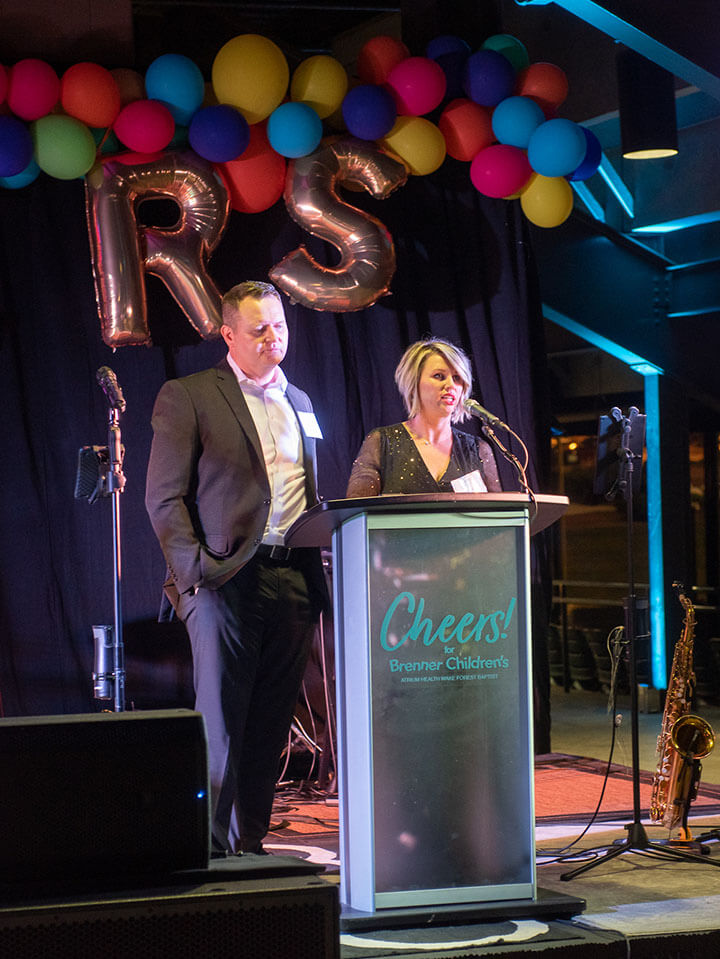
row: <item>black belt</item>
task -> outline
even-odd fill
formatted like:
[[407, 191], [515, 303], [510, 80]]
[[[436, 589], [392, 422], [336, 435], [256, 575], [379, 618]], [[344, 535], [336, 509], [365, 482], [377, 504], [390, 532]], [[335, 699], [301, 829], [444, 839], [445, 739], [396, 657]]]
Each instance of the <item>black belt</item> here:
[[257, 546], [255, 555], [264, 560], [279, 564], [289, 564], [293, 556], [297, 557], [303, 550], [302, 548], [292, 548], [281, 545], [271, 545], [262, 543]]

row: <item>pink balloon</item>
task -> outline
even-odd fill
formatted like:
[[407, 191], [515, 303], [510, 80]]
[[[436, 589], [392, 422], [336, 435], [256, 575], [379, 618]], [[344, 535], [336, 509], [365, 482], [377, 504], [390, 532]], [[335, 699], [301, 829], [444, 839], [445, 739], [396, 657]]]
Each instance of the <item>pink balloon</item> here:
[[54, 69], [43, 60], [28, 58], [18, 62], [10, 69], [8, 95], [8, 106], [15, 115], [27, 121], [34, 121], [50, 113], [58, 101], [60, 94], [60, 80]]
[[446, 91], [446, 76], [441, 66], [435, 61], [425, 57], [416, 56], [407, 58], [394, 66], [387, 77], [386, 84], [395, 98], [398, 114], [419, 116], [427, 114], [436, 108], [442, 101]]
[[175, 122], [168, 108], [158, 101], [152, 100], [138, 100], [130, 103], [123, 107], [117, 117], [113, 126], [114, 132], [123, 144], [133, 151], [151, 154], [165, 149], [172, 139], [175, 129]]
[[502, 144], [494, 144], [480, 151], [472, 161], [470, 169], [471, 180], [476, 189], [484, 195], [497, 198], [508, 197], [517, 192], [530, 178], [533, 172], [524, 150], [510, 145]]

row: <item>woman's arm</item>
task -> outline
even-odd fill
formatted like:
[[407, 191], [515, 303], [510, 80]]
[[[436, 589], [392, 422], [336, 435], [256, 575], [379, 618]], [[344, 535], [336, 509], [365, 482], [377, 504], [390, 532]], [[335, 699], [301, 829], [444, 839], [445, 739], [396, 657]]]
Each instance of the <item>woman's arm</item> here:
[[346, 495], [349, 498], [376, 496], [381, 494], [383, 482], [381, 467], [380, 446], [381, 437], [379, 430], [373, 430], [365, 439], [353, 464], [348, 484]]

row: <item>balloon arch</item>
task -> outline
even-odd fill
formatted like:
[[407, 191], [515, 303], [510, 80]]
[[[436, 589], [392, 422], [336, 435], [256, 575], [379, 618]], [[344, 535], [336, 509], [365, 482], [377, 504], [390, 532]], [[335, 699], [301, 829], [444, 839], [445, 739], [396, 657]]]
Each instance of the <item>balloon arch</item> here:
[[[28, 58], [0, 71], [0, 107], [0, 187], [19, 190], [43, 174], [60, 179], [84, 178], [94, 278], [104, 341], [111, 347], [149, 343], [143, 273], [159, 275], [202, 338], [218, 335], [221, 295], [207, 272], [207, 260], [221, 239], [231, 210], [250, 215], [267, 210], [283, 197], [289, 214], [310, 233], [337, 247], [341, 257], [337, 267], [322, 267], [300, 246], [271, 269], [269, 278], [293, 300], [315, 310], [346, 312], [364, 309], [388, 291], [396, 264], [392, 238], [381, 222], [347, 202], [338, 188], [363, 189], [383, 199], [413, 176], [430, 175], [449, 158], [468, 164], [471, 183], [483, 196], [518, 200], [528, 221], [550, 229], [566, 221], [574, 205], [571, 181], [588, 179], [599, 167], [602, 148], [592, 132], [555, 114], [569, 92], [567, 76], [553, 63], [530, 62], [524, 44], [508, 34], [492, 35], [475, 52], [458, 36], [437, 36], [421, 56], [413, 56], [401, 40], [381, 35], [366, 41], [357, 58], [357, 82], [351, 82], [343, 65], [328, 54], [308, 57], [291, 73], [283, 52], [272, 40], [247, 33], [227, 41], [215, 56], [208, 85], [196, 63], [181, 54], [161, 54], [142, 75], [131, 69], [110, 70], [93, 63], [75, 63], [60, 77], [46, 61]], [[167, 230], [138, 224], [137, 204], [153, 197], [170, 198], [179, 208], [178, 222]]]

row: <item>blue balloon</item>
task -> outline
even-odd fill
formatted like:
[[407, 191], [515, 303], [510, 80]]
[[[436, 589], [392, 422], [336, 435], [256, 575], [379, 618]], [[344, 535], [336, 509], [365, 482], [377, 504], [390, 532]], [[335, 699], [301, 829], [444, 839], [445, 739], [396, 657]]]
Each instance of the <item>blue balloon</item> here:
[[269, 116], [267, 126], [267, 137], [272, 148], [281, 155], [290, 158], [296, 158], [308, 155], [316, 149], [322, 137], [322, 122], [315, 110], [303, 102], [286, 102], [275, 109]]
[[426, 57], [432, 59], [436, 60], [441, 56], [452, 54], [463, 53], [467, 56], [470, 52], [470, 47], [464, 40], [456, 36], [450, 35], [442, 35], [435, 38], [428, 43], [426, 47]]
[[9, 115], [0, 117], [0, 177], [12, 177], [24, 171], [33, 157], [33, 143], [31, 133], [23, 121], [17, 117]]
[[195, 112], [202, 106], [205, 90], [204, 78], [198, 66], [188, 57], [178, 54], [165, 54], [156, 58], [150, 65], [145, 75], [145, 88], [148, 99], [158, 100], [168, 108], [176, 122], [187, 127]]
[[27, 167], [19, 173], [8, 177], [0, 177], [0, 186], [9, 189], [19, 189], [33, 182], [40, 175], [40, 168], [34, 159], [31, 159]]
[[188, 135], [190, 145], [197, 154], [214, 163], [228, 162], [240, 156], [248, 146], [250, 135], [249, 125], [240, 111], [229, 105], [213, 105], [201, 109], [195, 114], [190, 124]]
[[458, 37], [451, 35], [443, 35], [435, 38], [429, 42], [426, 48], [426, 56], [436, 61], [446, 75], [446, 88], [445, 99], [449, 100], [464, 96], [464, 80], [465, 66], [470, 53], [470, 47], [465, 41]]
[[469, 56], [465, 64], [464, 81], [464, 91], [469, 98], [480, 105], [493, 107], [512, 94], [516, 76], [514, 68], [508, 59], [497, 51], [481, 49]]
[[586, 140], [582, 128], [572, 120], [556, 118], [545, 122], [538, 126], [530, 138], [528, 145], [528, 159], [534, 171], [544, 176], [550, 177], [565, 176], [573, 172], [581, 163], [586, 152]]
[[377, 140], [389, 133], [397, 120], [397, 110], [395, 101], [392, 95], [386, 88], [371, 84], [361, 84], [350, 90], [342, 100], [342, 115], [349, 134], [364, 140]]
[[545, 114], [537, 102], [528, 97], [520, 96], [511, 96], [500, 102], [495, 108], [492, 115], [492, 130], [499, 142], [526, 149], [532, 134], [539, 125], [545, 122]]
[[580, 164], [568, 178], [571, 181], [582, 181], [587, 179], [596, 172], [600, 164], [602, 157], [602, 147], [596, 135], [585, 127], [581, 127], [586, 140], [586, 150], [584, 158]]

